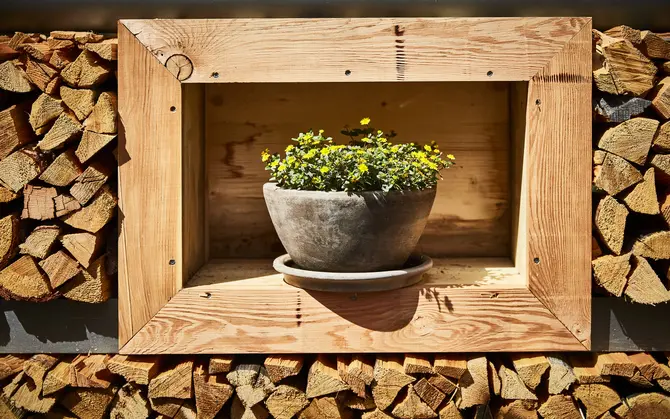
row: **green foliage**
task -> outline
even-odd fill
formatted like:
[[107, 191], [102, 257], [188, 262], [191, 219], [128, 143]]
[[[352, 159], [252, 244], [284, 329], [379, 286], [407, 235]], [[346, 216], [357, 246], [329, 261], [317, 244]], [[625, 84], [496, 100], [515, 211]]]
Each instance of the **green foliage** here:
[[336, 145], [331, 137], [325, 137], [322, 130], [315, 134], [312, 130], [302, 133], [292, 140], [298, 143], [287, 146], [284, 157], [277, 153], [271, 155], [268, 149], [262, 152], [262, 160], [266, 165], [266, 170], [271, 172], [271, 181], [276, 181], [280, 187], [287, 189], [358, 192], [363, 191], [420, 190], [434, 187], [440, 178], [440, 171], [454, 164], [454, 156], [449, 154], [443, 160], [442, 153], [434, 142], [423, 146], [414, 143], [402, 144], [392, 144], [388, 139], [396, 136], [393, 132], [386, 134], [369, 126], [370, 119], [365, 117], [361, 121], [361, 128], [341, 131], [352, 139], [348, 145]]

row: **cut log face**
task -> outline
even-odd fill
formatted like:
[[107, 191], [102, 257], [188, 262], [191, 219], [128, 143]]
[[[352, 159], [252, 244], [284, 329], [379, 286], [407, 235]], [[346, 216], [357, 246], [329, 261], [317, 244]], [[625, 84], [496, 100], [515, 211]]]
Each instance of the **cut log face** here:
[[654, 215], [659, 214], [660, 212], [655, 183], [655, 173], [653, 168], [649, 168], [645, 173], [643, 181], [634, 186], [632, 190], [622, 195], [622, 199], [626, 205], [631, 211], [643, 214]]
[[509, 369], [503, 365], [498, 371], [501, 382], [501, 398], [508, 400], [537, 400], [537, 396], [526, 387], [515, 371]]
[[62, 70], [61, 75], [66, 83], [72, 87], [85, 88], [89, 88], [97, 86], [105, 82], [110, 75], [111, 71], [107, 61], [103, 60], [96, 54], [87, 50], [83, 50], [77, 59]]
[[257, 364], [238, 364], [233, 370], [226, 375], [226, 377], [231, 384], [236, 387], [247, 385], [252, 385], [256, 383], [260, 371], [261, 365]]
[[417, 354], [412, 355], [406, 355], [404, 361], [404, 370], [406, 374], [429, 374], [433, 373], [433, 368], [430, 361], [429, 356], [425, 355]]
[[66, 86], [60, 86], [60, 96], [67, 107], [74, 112], [78, 120], [82, 121], [86, 119], [92, 111], [96, 103], [97, 95], [94, 90], [86, 89], [77, 89]]
[[107, 367], [112, 373], [120, 375], [128, 381], [142, 385], [148, 385], [152, 378], [157, 375], [160, 364], [160, 358], [156, 356], [134, 356], [116, 355], [108, 362]]
[[56, 189], [52, 187], [45, 187], [26, 185], [23, 192], [24, 198], [24, 205], [21, 219], [48, 220], [55, 218], [54, 199], [57, 195]]
[[39, 179], [42, 181], [55, 186], [64, 187], [70, 185], [83, 171], [79, 162], [75, 155], [73, 150], [68, 150], [57, 156], [54, 160], [40, 176]]
[[33, 301], [45, 301], [53, 298], [53, 293], [47, 278], [41, 271], [33, 258], [27, 255], [20, 258], [8, 266], [0, 272], [0, 296], [9, 299], [23, 299]]
[[658, 121], [647, 118], [633, 118], [607, 130], [599, 140], [598, 147], [628, 160], [628, 161], [642, 165], [646, 162], [647, 156], [653, 140], [659, 125]]
[[145, 419], [149, 417], [150, 413], [149, 402], [144, 396], [140, 387], [130, 383], [126, 383], [119, 391], [110, 406], [110, 418]]
[[538, 410], [543, 419], [583, 419], [572, 397], [565, 395], [552, 395], [541, 406]]
[[596, 355], [596, 368], [601, 375], [618, 376], [629, 378], [633, 377], [636, 371], [636, 367], [634, 363], [630, 361], [630, 360], [626, 354], [619, 352], [613, 352], [611, 353], [602, 353]]
[[7, 266], [11, 260], [16, 254], [18, 252], [19, 230], [19, 219], [14, 215], [8, 215], [0, 220], [0, 270]]
[[405, 397], [394, 407], [392, 413], [394, 417], [402, 419], [425, 419], [438, 417], [433, 409], [427, 404], [422, 401], [415, 391], [413, 385], [409, 384]]
[[602, 35], [600, 45], [596, 48], [601, 54], [605, 61], [605, 67], [611, 78], [611, 84], [613, 89], [606, 83], [598, 82], [601, 78], [596, 76], [594, 71], [594, 80], [598, 89], [609, 93], [638, 96], [642, 96], [653, 88], [654, 77], [657, 71], [656, 66], [646, 57], [628, 40], [613, 38], [606, 35]]
[[328, 362], [326, 357], [319, 357], [312, 365], [309, 370], [306, 393], [307, 397], [311, 398], [328, 395], [337, 392], [349, 390], [351, 388], [343, 381], [342, 381], [335, 367]]
[[647, 353], [641, 352], [627, 355], [628, 359], [633, 363], [641, 375], [650, 381], [662, 378], [670, 378], [670, 377], [665, 370], [661, 369], [660, 365], [653, 356]]
[[446, 397], [447, 396], [436, 387], [429, 383], [429, 382], [426, 378], [422, 378], [415, 384], [414, 389], [417, 395], [429, 406], [431, 410], [436, 411]]
[[80, 355], [72, 362], [70, 379], [72, 387], [99, 388], [108, 389], [112, 383], [112, 374], [107, 368], [107, 363], [110, 359], [110, 355], [101, 354], [87, 355]]
[[435, 374], [428, 378], [429, 383], [436, 387], [441, 391], [446, 394], [452, 394], [456, 390], [457, 386], [457, 381], [445, 377], [439, 374]]
[[47, 275], [49, 279], [52, 288], [55, 289], [74, 277], [81, 271], [79, 264], [65, 252], [60, 250], [39, 263], [40, 266]]
[[117, 60], [118, 40], [116, 39], [108, 39], [98, 43], [89, 43], [85, 45], [86, 49], [95, 53], [102, 58], [108, 61], [113, 61]]
[[112, 168], [104, 162], [97, 161], [90, 165], [76, 180], [69, 193], [82, 205], [86, 205], [89, 201], [108, 180], [112, 173]]
[[[233, 358], [232, 356], [213, 356], [209, 362], [209, 374], [215, 374], [226, 373], [230, 371], [232, 366]], [[268, 374], [270, 371], [268, 368]]]
[[15, 150], [23, 145], [33, 141], [34, 137], [32, 129], [28, 121], [26, 112], [27, 106], [14, 105], [4, 110], [0, 111], [0, 160], [2, 160]]
[[150, 398], [163, 398], [167, 397], [181, 399], [188, 399], [192, 397], [193, 390], [192, 385], [192, 381], [193, 361], [186, 361], [179, 364], [173, 368], [163, 372], [151, 380], [149, 385], [148, 394]]
[[652, 259], [670, 259], [670, 231], [658, 231], [645, 236], [637, 240], [633, 247], [633, 252], [635, 255]]
[[314, 398], [308, 407], [300, 413], [299, 419], [349, 419], [353, 417], [352, 412], [339, 405], [334, 397], [322, 397], [318, 398]]
[[612, 37], [625, 39], [629, 41], [634, 45], [640, 44], [641, 40], [641, 31], [630, 27], [625, 25], [621, 25], [612, 28], [604, 32], [606, 34]]
[[2, 186], [0, 186], [0, 203], [7, 203], [12, 201], [18, 198], [20, 195]]
[[116, 394], [116, 390], [112, 387], [107, 389], [77, 388], [68, 391], [65, 396], [60, 402], [65, 407], [71, 412], [81, 419], [102, 419], [106, 417], [106, 413]]
[[605, 191], [610, 195], [614, 196], [635, 184], [643, 180], [643, 177], [639, 171], [624, 159], [608, 152], [605, 158], [598, 174], [595, 179], [594, 183], [596, 187]]
[[540, 383], [544, 374], [548, 370], [550, 365], [547, 359], [543, 355], [516, 354], [512, 354], [511, 356], [514, 368], [519, 377], [528, 388], [532, 390], [536, 389]]
[[610, 196], [607, 196], [600, 201], [596, 210], [594, 223], [601, 240], [608, 248], [612, 252], [617, 255], [621, 253], [623, 245], [625, 228], [628, 211], [625, 206], [621, 204], [614, 198]]
[[66, 112], [64, 112], [58, 117], [53, 125], [49, 130], [44, 137], [38, 144], [38, 146], [41, 150], [48, 151], [61, 148], [71, 141], [75, 139], [81, 134], [83, 129], [82, 125], [78, 122], [74, 116]]
[[62, 360], [52, 369], [46, 374], [42, 387], [42, 393], [46, 396], [52, 395], [72, 384], [71, 379], [71, 361], [66, 360]]
[[611, 294], [616, 296], [621, 297], [628, 281], [628, 274], [631, 268], [629, 254], [625, 254], [620, 256], [606, 255], [594, 260], [592, 264], [594, 276], [597, 284], [606, 290]]
[[33, 87], [23, 69], [22, 69], [13, 61], [6, 61], [0, 64], [0, 89], [17, 93], [27, 93], [34, 89]]
[[90, 159], [104, 147], [112, 141], [117, 136], [114, 134], [102, 134], [87, 130], [85, 130], [82, 136], [82, 138], [76, 150], [76, 155], [83, 164]]
[[112, 218], [115, 214], [116, 204], [116, 198], [109, 189], [105, 187], [101, 190], [87, 206], [62, 218], [65, 223], [75, 228], [93, 233], [100, 231]]
[[117, 97], [115, 93], [111, 92], [103, 92], [100, 95], [89, 117], [83, 123], [87, 130], [103, 134], [117, 134]]
[[639, 44], [639, 48], [644, 55], [651, 59], [670, 60], [670, 43], [654, 33], [649, 31], [641, 31], [641, 43]]
[[670, 180], [670, 154], [657, 154], [652, 157], [651, 166], [657, 169], [656, 174], [658, 178], [664, 181]]
[[51, 249], [61, 231], [57, 225], [40, 225], [34, 229], [32, 233], [28, 236], [24, 243], [19, 245], [20, 253], [30, 255], [39, 259], [44, 259], [51, 251]]
[[668, 301], [670, 301], [670, 294], [645, 258], [635, 255], [632, 256], [633, 266], [633, 270], [629, 277], [628, 283], [623, 293], [637, 303], [653, 305]]
[[22, 371], [23, 371], [23, 366], [26, 360], [31, 357], [28, 355], [5, 355], [0, 357], [0, 380], [4, 380]]
[[45, 168], [44, 162], [39, 154], [31, 150], [23, 149], [14, 152], [0, 161], [0, 182], [10, 189], [15, 192], [19, 192], [30, 182], [39, 176]]
[[371, 385], [374, 375], [374, 366], [372, 361], [357, 355], [352, 357], [348, 356], [337, 356], [337, 369], [341, 379], [350, 386], [352, 391], [357, 395], [364, 398], [366, 395], [366, 386]]
[[459, 409], [465, 409], [477, 405], [483, 405], [487, 404], [490, 398], [488, 379], [488, 363], [486, 357], [475, 357], [467, 360], [467, 370], [463, 375], [459, 381], [460, 391], [457, 395], [456, 400], [456, 404]]
[[46, 397], [40, 395], [41, 389], [37, 387], [34, 383], [27, 381], [12, 395], [12, 400], [15, 406], [32, 412], [41, 413], [46, 413], [52, 409], [56, 402], [56, 398], [45, 396]]
[[30, 114], [29, 121], [35, 133], [41, 135], [48, 131], [52, 121], [55, 121], [64, 111], [62, 100], [56, 99], [48, 95], [43, 93], [35, 101], [32, 106]]
[[459, 380], [467, 370], [467, 361], [465, 356], [457, 354], [436, 354], [434, 362], [434, 371], [441, 375]]
[[111, 282], [106, 272], [105, 265], [105, 256], [103, 255], [89, 266], [86, 270], [82, 270], [76, 277], [70, 280], [62, 286], [60, 290], [65, 298], [77, 301], [89, 303], [101, 303], [107, 301], [111, 295]]
[[656, 135], [653, 142], [653, 147], [654, 149], [662, 152], [666, 152], [670, 151], [670, 122], [665, 122], [667, 123], [662, 124], [657, 131]]
[[61, 217], [71, 213], [80, 210], [81, 206], [78, 201], [71, 196], [67, 194], [61, 194], [54, 198], [54, 205], [55, 213], [56, 217]]
[[670, 398], [666, 395], [658, 393], [643, 393], [641, 394], [636, 394], [626, 397], [624, 403], [615, 409], [615, 413], [618, 418], [627, 419], [649, 419], [670, 417]]
[[224, 376], [209, 375], [202, 365], [198, 365], [193, 372], [193, 379], [196, 407], [199, 419], [213, 419], [223, 407], [226, 402], [233, 395], [233, 387], [228, 384]]
[[46, 93], [51, 83], [58, 75], [58, 71], [50, 66], [49, 64], [40, 62], [33, 60], [28, 60], [26, 67], [26, 75], [30, 81], [42, 91]]
[[417, 380], [416, 379], [404, 373], [404, 369], [398, 357], [387, 355], [381, 355], [376, 358], [375, 366], [373, 372], [374, 380], [372, 384], [372, 393], [376, 404], [380, 409], [385, 410], [391, 405], [402, 388]]
[[616, 391], [604, 384], [589, 384], [587, 385], [581, 385], [577, 386], [574, 392], [574, 396], [586, 407], [586, 415], [587, 419], [597, 418], [622, 401]]
[[652, 106], [661, 117], [666, 120], [670, 118], [670, 77], [665, 77], [656, 87], [649, 97], [652, 102]]
[[51, 48], [48, 43], [42, 42], [36, 43], [33, 42], [29, 43], [24, 43], [18, 46], [18, 50], [25, 52], [29, 56], [33, 59], [39, 61], [48, 62], [53, 52]]

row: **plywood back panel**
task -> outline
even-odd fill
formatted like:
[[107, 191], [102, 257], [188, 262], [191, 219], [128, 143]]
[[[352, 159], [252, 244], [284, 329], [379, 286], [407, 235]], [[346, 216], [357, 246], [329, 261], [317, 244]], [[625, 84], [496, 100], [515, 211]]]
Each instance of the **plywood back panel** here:
[[206, 86], [206, 133], [209, 192], [208, 213], [211, 257], [270, 257], [280, 254], [283, 250], [272, 225], [263, 199], [261, 186], [269, 178], [260, 159], [260, 152], [267, 147], [274, 152], [282, 151], [300, 131], [325, 128], [327, 134], [342, 142], [348, 140], [339, 133], [345, 124], [357, 125], [361, 117], [371, 117], [374, 128], [397, 131], [396, 142], [438, 142], [444, 151], [457, 155], [457, 165], [444, 172], [444, 180], [439, 183], [437, 198], [419, 248], [432, 256], [510, 256], [510, 163], [509, 84], [500, 82], [401, 83], [219, 84]]

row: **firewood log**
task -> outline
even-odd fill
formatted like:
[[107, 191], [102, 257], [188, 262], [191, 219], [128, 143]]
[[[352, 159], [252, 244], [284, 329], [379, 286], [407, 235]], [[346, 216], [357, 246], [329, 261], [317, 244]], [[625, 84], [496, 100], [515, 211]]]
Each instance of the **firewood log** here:
[[107, 362], [107, 367], [112, 373], [120, 375], [127, 381], [142, 385], [147, 385], [158, 373], [161, 358], [157, 356], [136, 356], [116, 355]]
[[0, 43], [0, 62], [9, 61], [18, 57], [20, 53], [15, 49], [11, 47], [7, 44]]
[[613, 196], [623, 191], [629, 187], [643, 180], [642, 174], [632, 165], [624, 159], [608, 152], [605, 156], [603, 163], [594, 181], [595, 186]]
[[20, 93], [27, 93], [34, 89], [28, 77], [23, 69], [21, 69], [17, 63], [13, 61], [6, 61], [1, 63], [0, 64], [0, 89], [11, 92]]
[[374, 377], [374, 366], [371, 360], [359, 355], [351, 356], [337, 356], [337, 368], [340, 378], [347, 384], [348, 384], [353, 392], [360, 397], [365, 397], [366, 393], [366, 386], [370, 385]]
[[38, 354], [33, 356], [24, 363], [23, 370], [26, 376], [30, 377], [37, 388], [39, 393], [41, 392], [46, 374], [59, 362], [59, 358], [55, 356], [44, 354]]
[[225, 376], [231, 384], [235, 387], [246, 385], [252, 385], [256, 383], [259, 373], [261, 366], [260, 364], [238, 364]]
[[80, 44], [94, 43], [102, 41], [105, 36], [91, 32], [77, 31], [70, 31], [58, 30], [50, 32], [50, 37], [57, 39], [72, 40]]
[[249, 409], [266, 399], [269, 394], [276, 388], [270, 379], [264, 367], [260, 367], [256, 380], [251, 384], [246, 384], [236, 387], [235, 391], [237, 396], [240, 400], [245, 408]]
[[653, 215], [660, 214], [659, 204], [656, 191], [655, 180], [655, 173], [653, 168], [649, 168], [644, 175], [643, 181], [635, 185], [629, 192], [622, 194], [622, 200], [631, 211], [643, 214]]
[[378, 355], [376, 359], [375, 366], [373, 372], [372, 394], [378, 408], [385, 410], [391, 405], [400, 391], [409, 384], [414, 382], [416, 379], [404, 373], [404, 369], [398, 357], [390, 355]]
[[670, 417], [670, 397], [659, 393], [643, 393], [641, 394], [636, 394], [626, 397], [624, 402], [614, 410], [617, 418], [626, 419], [659, 418]]
[[498, 374], [501, 380], [501, 387], [500, 398], [507, 400], [538, 400], [537, 396], [527, 388], [519, 377], [516, 372], [502, 365], [498, 370]]
[[424, 403], [416, 393], [412, 384], [411, 383], [408, 387], [404, 396], [392, 410], [392, 415], [397, 418], [404, 419], [425, 419], [438, 417], [435, 412], [428, 404]]
[[24, 201], [24, 205], [21, 217], [22, 219], [49, 220], [55, 218], [55, 211], [53, 199], [57, 196], [57, 192], [55, 188], [51, 187], [46, 187], [27, 185], [23, 189]]
[[184, 399], [166, 398], [149, 398], [151, 410], [165, 417], [170, 418], [174, 418], [178, 413], [185, 401]]
[[0, 295], [7, 299], [22, 299], [34, 301], [46, 301], [54, 298], [53, 292], [51, 288], [47, 277], [40, 270], [36, 262], [31, 256], [25, 255], [3, 269], [0, 273]]
[[434, 371], [441, 375], [459, 380], [467, 370], [467, 361], [465, 356], [460, 354], [436, 354], [434, 362]]
[[304, 409], [310, 404], [304, 392], [297, 388], [289, 385], [279, 385], [271, 395], [265, 400], [265, 405], [274, 419], [291, 419]]
[[25, 380], [25, 374], [22, 370], [21, 372], [14, 376], [14, 378], [7, 384], [3, 386], [2, 392], [2, 396], [7, 400], [9, 400], [22, 384]]
[[49, 64], [56, 69], [61, 70], [71, 63], [76, 59], [78, 55], [78, 51], [71, 49], [62, 49], [53, 51], [52, 55], [49, 61]]
[[647, 260], [643, 257], [633, 255], [631, 259], [633, 263], [633, 269], [629, 277], [628, 283], [623, 293], [637, 303], [646, 304], [655, 304], [670, 301], [670, 294], [658, 277]]
[[603, 134], [598, 143], [598, 148], [610, 152], [631, 162], [639, 164], [645, 163], [653, 140], [659, 126], [659, 122], [653, 119], [638, 117], [621, 123], [609, 129]]
[[661, 117], [666, 120], [670, 118], [670, 77], [666, 77], [659, 82], [651, 93], [649, 98], [652, 102], [652, 106]]
[[52, 82], [59, 74], [57, 70], [45, 62], [41, 62], [31, 59], [27, 60], [25, 73], [30, 82], [43, 92], [50, 94], [54, 94], [53, 87], [49, 88]]
[[192, 379], [193, 361], [187, 360], [180, 363], [174, 367], [163, 372], [152, 379], [149, 384], [148, 395], [151, 398], [166, 398], [164, 397], [183, 399], [190, 399], [193, 395]]
[[602, 353], [596, 355], [596, 364], [595, 366], [599, 374], [604, 375], [628, 377], [628, 378], [633, 377], [637, 367], [630, 360], [626, 354], [619, 352], [613, 352], [611, 353]]
[[137, 419], [148, 419], [150, 412], [149, 403], [143, 394], [142, 389], [138, 386], [131, 383], [128, 383], [121, 387], [116, 396], [111, 403], [110, 408], [110, 418]]
[[79, 121], [84, 121], [91, 113], [95, 105], [97, 97], [97, 93], [93, 90], [89, 89], [76, 89], [64, 85], [60, 87], [60, 96], [65, 104], [75, 115]]
[[105, 82], [111, 74], [111, 70], [107, 61], [102, 59], [96, 54], [87, 50], [83, 50], [79, 55], [76, 60], [68, 65], [61, 71], [61, 75], [64, 81], [70, 86], [80, 88], [89, 88], [98, 86]]
[[106, 389], [92, 388], [74, 388], [68, 391], [60, 402], [65, 407], [81, 419], [104, 419], [109, 406], [114, 398], [116, 393], [116, 388], [111, 387]]
[[83, 123], [84, 127], [89, 131], [102, 134], [117, 134], [117, 97], [115, 93], [111, 92], [102, 92], [99, 96], [95, 105], [91, 113]]
[[462, 414], [453, 401], [448, 402], [439, 412], [439, 419], [464, 419]]
[[635, 353], [627, 355], [630, 362], [632, 362], [643, 377], [650, 381], [665, 378], [670, 378], [670, 377], [665, 370], [661, 369], [660, 365], [652, 355], [644, 352]]
[[651, 59], [670, 60], [670, 43], [654, 33], [646, 30], [641, 32], [641, 41], [638, 47], [644, 55]]
[[81, 206], [78, 201], [71, 196], [67, 194], [61, 194], [54, 198], [54, 208], [56, 217], [62, 217], [71, 213], [80, 210]]
[[113, 168], [108, 164], [103, 161], [96, 161], [89, 166], [76, 180], [70, 189], [70, 193], [82, 206], [87, 204], [92, 197], [106, 184], [113, 172]]
[[72, 385], [71, 374], [72, 358], [62, 360], [52, 369], [48, 371], [43, 381], [42, 392], [44, 396], [52, 395], [69, 386]]
[[313, 399], [307, 408], [300, 413], [299, 419], [349, 419], [353, 417], [352, 411], [349, 410], [338, 404], [335, 398], [327, 396], [329, 397], [318, 397]]
[[41, 150], [48, 151], [61, 148], [73, 140], [77, 139], [83, 131], [83, 127], [75, 117], [75, 116], [67, 112], [63, 112], [56, 120], [49, 130], [38, 144], [38, 146]]
[[193, 382], [196, 408], [199, 419], [213, 419], [223, 407], [224, 404], [229, 400], [233, 393], [233, 388], [222, 375], [209, 375], [203, 365], [199, 363], [193, 371]]
[[569, 360], [574, 374], [580, 384], [594, 384], [609, 383], [611, 380], [609, 376], [604, 376], [599, 373], [596, 367], [596, 358], [591, 354], [585, 354], [581, 355], [570, 355]]
[[526, 400], [515, 400], [511, 401], [507, 401], [498, 406], [493, 406], [492, 412], [495, 419], [511, 418], [524, 419], [537, 419], [537, 402], [533, 402]]
[[8, 203], [18, 198], [20, 195], [15, 192], [8, 189], [2, 186], [0, 186], [0, 203]]
[[307, 381], [306, 395], [309, 399], [316, 397], [323, 396], [351, 389], [345, 382], [341, 380], [336, 368], [328, 357], [324, 356], [319, 356], [311, 366], [309, 370]]
[[515, 370], [519, 377], [528, 388], [532, 390], [536, 389], [540, 383], [545, 372], [549, 369], [550, 365], [546, 357], [542, 355], [537, 355], [533, 356], [528, 354], [515, 353], [510, 355]]
[[593, 272], [596, 283], [614, 296], [621, 297], [628, 281], [628, 274], [631, 268], [630, 261], [630, 254], [625, 254], [620, 256], [606, 255], [598, 258], [592, 261]]
[[[210, 358], [208, 370], [209, 374], [215, 374], [226, 373], [230, 371], [232, 366], [233, 358], [232, 356], [227, 356], [217, 355]], [[266, 367], [272, 379], [272, 373], [270, 373], [270, 368]]]
[[467, 370], [460, 379], [459, 383], [460, 389], [456, 396], [456, 404], [459, 409], [463, 409], [477, 405], [482, 405], [487, 404], [490, 398], [488, 379], [488, 363], [486, 357], [480, 356], [467, 359]]
[[604, 122], [620, 123], [628, 120], [643, 113], [651, 105], [651, 101], [643, 98], [626, 96], [621, 96], [603, 93], [595, 100], [595, 111]]
[[75, 358], [71, 365], [71, 373], [70, 382], [73, 387], [100, 388], [109, 388], [112, 384], [112, 374], [107, 368], [107, 363], [110, 359], [110, 355], [100, 354], [95, 354], [91, 355], [80, 355]]
[[[278, 383], [285, 378], [299, 374], [303, 365], [303, 357], [299, 355], [272, 355], [265, 358], [264, 365], [268, 374], [273, 383]], [[220, 363], [218, 359], [216, 362], [213, 357], [210, 361], [210, 372], [212, 369], [212, 362]]]
[[54, 98], [44, 93], [36, 99], [31, 108], [29, 120], [34, 132], [38, 135], [41, 135], [47, 133], [53, 122], [63, 113], [65, 109], [63, 105], [62, 100]]
[[78, 146], [75, 153], [81, 162], [84, 163], [89, 160], [104, 147], [112, 141], [117, 136], [114, 134], [106, 134], [98, 133], [88, 130], [84, 130], [81, 141]]
[[61, 231], [60, 227], [56, 225], [40, 225], [33, 230], [23, 243], [19, 244], [20, 252], [22, 254], [27, 254], [39, 259], [43, 259], [47, 257]]
[[39, 176], [47, 166], [46, 160], [36, 151], [29, 149], [22, 149], [14, 152], [0, 161], [0, 182], [13, 191], [18, 192], [24, 188], [27, 184]]
[[0, 220], [0, 270], [7, 266], [11, 260], [16, 254], [18, 252], [19, 230], [19, 220], [15, 215], [11, 214]]
[[428, 382], [437, 388], [442, 392], [448, 395], [453, 393], [457, 387], [457, 381], [453, 379], [445, 377], [439, 374], [435, 374], [428, 377]]
[[576, 387], [574, 391], [574, 397], [580, 401], [586, 407], [586, 419], [594, 419], [599, 417], [613, 407], [617, 405], [621, 402], [621, 398], [614, 389], [604, 384], [581, 384]]
[[56, 398], [41, 395], [41, 387], [37, 387], [36, 384], [30, 381], [25, 381], [18, 389], [11, 398], [11, 399], [15, 406], [32, 412], [41, 413], [47, 413], [56, 404]]
[[113, 61], [117, 60], [118, 39], [108, 39], [102, 41], [98, 43], [86, 43], [84, 48], [95, 53], [103, 59], [109, 61]]
[[87, 269], [83, 270], [74, 278], [65, 283], [59, 290], [65, 298], [76, 301], [91, 303], [99, 303], [107, 301], [110, 298], [112, 290], [110, 278], [107, 276], [105, 268], [105, 256], [103, 255], [92, 263]]
[[4, 380], [22, 371], [25, 361], [31, 357], [28, 355], [8, 355], [0, 356], [0, 380]]
[[372, 396], [371, 392], [366, 392], [365, 396], [360, 397], [352, 392], [345, 392], [338, 395], [338, 401], [341, 401], [344, 406], [350, 409], [357, 410], [365, 411], [374, 409], [377, 407]]
[[73, 150], [66, 150], [66, 151], [58, 155], [53, 161], [39, 177], [40, 180], [54, 186], [64, 187], [70, 185], [76, 178], [82, 174], [83, 170], [78, 160], [75, 155]]
[[61, 242], [63, 246], [84, 267], [88, 268], [93, 260], [97, 258], [104, 245], [104, 238], [102, 234], [81, 233], [65, 234], [61, 238]]
[[608, 30], [604, 31], [605, 34], [615, 38], [620, 38], [625, 39], [629, 41], [634, 45], [640, 44], [641, 40], [641, 31], [637, 29], [632, 28], [625, 25], [621, 25], [612, 28]]
[[65, 252], [60, 250], [38, 263], [49, 279], [50, 284], [53, 289], [55, 289], [74, 277], [81, 271], [79, 264]]
[[405, 355], [403, 367], [406, 374], [429, 374], [433, 373], [433, 369], [429, 355], [416, 354], [411, 355]]
[[34, 137], [32, 129], [28, 121], [26, 111], [28, 107], [23, 105], [14, 105], [4, 110], [0, 111], [0, 160], [2, 160], [18, 148], [33, 141]]
[[100, 231], [111, 219], [115, 214], [117, 200], [111, 190], [105, 186], [98, 192], [89, 204], [81, 209], [63, 217], [62, 220], [67, 224], [75, 228], [93, 233]]
[[21, 44], [16, 48], [20, 51], [24, 52], [31, 58], [39, 61], [48, 62], [50, 58], [53, 51], [49, 44], [45, 42], [30, 42]]
[[442, 392], [436, 387], [431, 384], [426, 378], [421, 378], [414, 386], [414, 390], [418, 396], [424, 402], [429, 406], [431, 410], [436, 411], [446, 397], [446, 394]]
[[488, 359], [487, 371], [488, 373], [488, 378], [490, 385], [490, 389], [493, 394], [494, 395], [499, 397], [501, 393], [502, 387], [502, 382], [497, 370], [497, 367], [491, 359]]
[[550, 364], [550, 367], [548, 377], [548, 392], [552, 395], [559, 394], [569, 389], [571, 385], [577, 381], [577, 378], [572, 368], [565, 359], [559, 356], [548, 356], [547, 359]]
[[602, 241], [610, 251], [617, 255], [621, 253], [623, 245], [625, 228], [628, 211], [624, 205], [620, 203], [614, 198], [610, 196], [607, 196], [601, 200], [596, 209], [594, 222], [596, 231]]

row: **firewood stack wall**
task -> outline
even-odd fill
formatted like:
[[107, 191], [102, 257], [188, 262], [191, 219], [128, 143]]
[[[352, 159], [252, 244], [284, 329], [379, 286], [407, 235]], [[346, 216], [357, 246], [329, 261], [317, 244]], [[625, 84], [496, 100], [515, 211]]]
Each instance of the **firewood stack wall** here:
[[290, 419], [395, 418], [403, 419], [518, 418], [571, 419], [592, 418], [613, 419], [670, 418], [670, 369], [666, 355], [610, 353], [569, 355], [545, 354], [475, 355], [379, 355], [375, 356], [343, 355], [276, 355], [264, 357], [199, 356], [181, 357], [102, 355], [57, 356], [47, 355], [0, 357], [0, 418], [10, 419], [43, 417], [93, 419], [107, 418], [144, 419], [151, 417], [170, 418]]
[[45, 301], [60, 297], [91, 303], [103, 302], [109, 298], [114, 288], [112, 280], [116, 267], [115, 243], [116, 187], [116, 163], [114, 150], [117, 131], [117, 109], [116, 78], [117, 40], [88, 32], [54, 31], [49, 36], [27, 33], [16, 33], [12, 36], [0, 36], [0, 297], [7, 299]]

